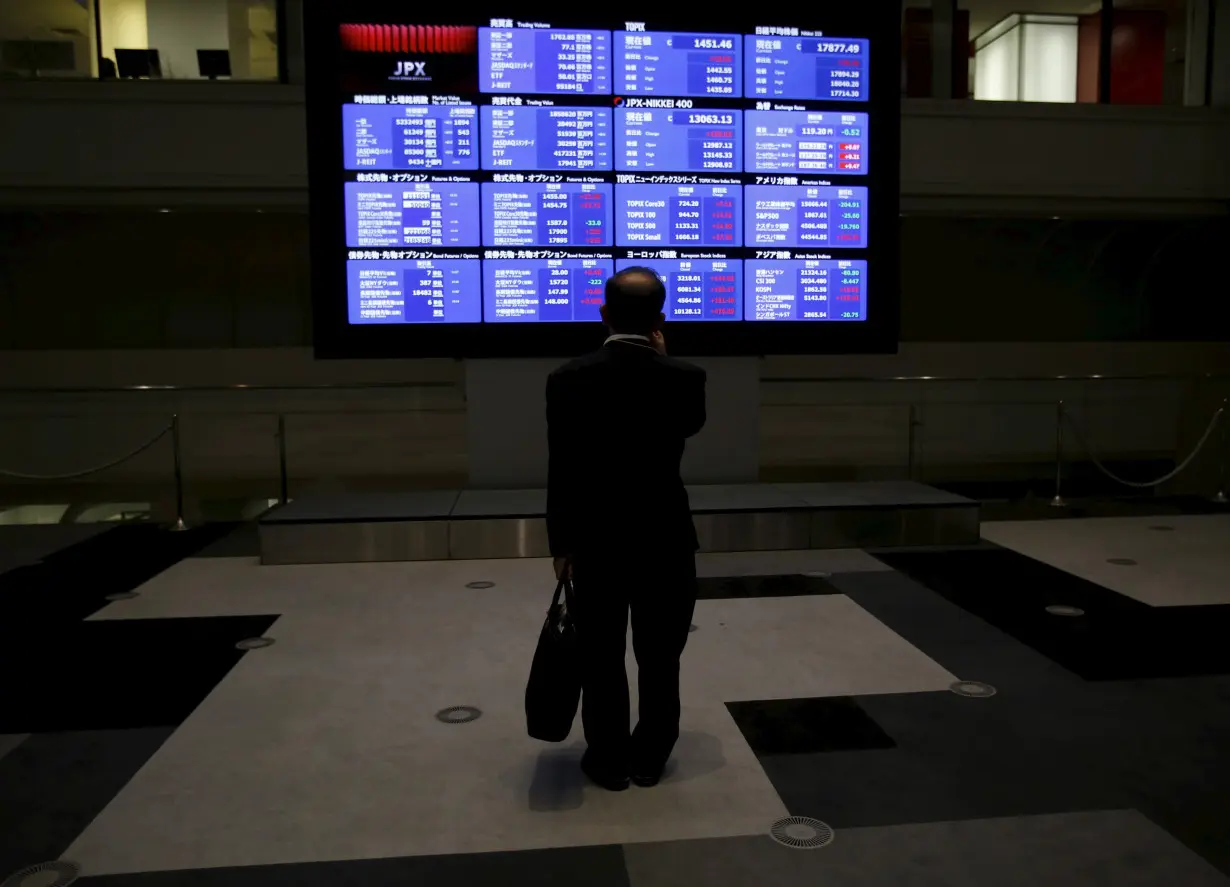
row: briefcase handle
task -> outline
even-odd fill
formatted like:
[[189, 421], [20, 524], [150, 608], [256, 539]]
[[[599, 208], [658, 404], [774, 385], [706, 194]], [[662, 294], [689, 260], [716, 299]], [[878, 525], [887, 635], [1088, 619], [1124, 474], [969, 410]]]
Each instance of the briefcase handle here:
[[573, 612], [575, 597], [575, 593], [572, 581], [566, 577], [559, 580], [553, 596], [552, 604], [552, 608], [556, 607], [560, 603], [561, 595], [564, 597], [565, 607], [568, 612]]

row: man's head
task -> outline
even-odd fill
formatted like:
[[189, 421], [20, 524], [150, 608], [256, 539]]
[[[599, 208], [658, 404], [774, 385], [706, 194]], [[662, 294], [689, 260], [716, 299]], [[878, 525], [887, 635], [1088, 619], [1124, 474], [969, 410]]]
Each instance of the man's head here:
[[662, 312], [667, 294], [663, 283], [652, 270], [644, 267], [632, 267], [619, 272], [608, 280], [605, 287], [605, 303], [601, 309], [602, 320], [613, 333], [649, 335], [659, 330], [665, 318]]

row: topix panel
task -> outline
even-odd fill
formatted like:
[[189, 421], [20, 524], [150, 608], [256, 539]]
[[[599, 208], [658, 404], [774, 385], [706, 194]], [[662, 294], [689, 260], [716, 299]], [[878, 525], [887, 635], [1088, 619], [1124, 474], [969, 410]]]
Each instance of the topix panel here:
[[742, 95], [741, 40], [740, 35], [725, 33], [661, 33], [620, 31], [615, 33], [615, 48], [616, 92], [622, 94], [733, 98]]

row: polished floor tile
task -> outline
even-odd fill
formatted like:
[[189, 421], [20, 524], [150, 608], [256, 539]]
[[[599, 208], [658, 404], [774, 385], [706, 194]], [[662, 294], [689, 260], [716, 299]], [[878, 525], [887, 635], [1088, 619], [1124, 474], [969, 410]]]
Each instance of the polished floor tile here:
[[[247, 655], [183, 724], [164, 748], [75, 842], [68, 855], [98, 874], [480, 852], [743, 834], [786, 810], [726, 709], [710, 693], [687, 692], [676, 763], [658, 789], [613, 795], [584, 784], [579, 773], [579, 724], [571, 743], [547, 747], [524, 734], [523, 690], [547, 592], [538, 571], [481, 569], [499, 582], [489, 590], [464, 589], [475, 566], [455, 563], [418, 584], [401, 582], [415, 570], [390, 571], [387, 565], [362, 565], [364, 569], [270, 568], [270, 575], [336, 575], [350, 582], [332, 593], [346, 602], [310, 607], [312, 590], [276, 624], [277, 645]], [[441, 724], [433, 713], [452, 705], [475, 705], [484, 716], [467, 725]], [[756, 600], [760, 606], [836, 598]], [[767, 635], [755, 647], [762, 652], [780, 640]], [[707, 605], [729, 607], [740, 602], [716, 601]], [[391, 587], [378, 580], [400, 577]]]
[[820, 573], [830, 574], [892, 570], [887, 565], [861, 549], [829, 549], [825, 550], [809, 550], [703, 553], [697, 556], [698, 576], [729, 577], [755, 575], [774, 575]]
[[[662, 785], [613, 795], [586, 783], [579, 772], [580, 726], [559, 746], [537, 743], [524, 736], [523, 683], [553, 583], [546, 559], [261, 567], [234, 536], [199, 538], [190, 546], [145, 533], [117, 539], [124, 558], [154, 544], [156, 556], [133, 570], [95, 548], [51, 556], [63, 600], [24, 610], [33, 619], [10, 630], [8, 671], [27, 681], [18, 724], [6, 685], [0, 713], [0, 874], [57, 856], [82, 863], [87, 885], [118, 887], [451, 883], [471, 884], [722, 885], [1107, 884], [1227, 887], [1230, 859], [1230, 686], [1224, 605], [1171, 595], [1169, 607], [995, 545], [899, 552], [765, 552], [700, 556], [702, 591], [682, 664], [683, 733]], [[786, 813], [819, 817], [838, 829], [833, 846], [809, 852], [782, 849], [764, 835]], [[136, 588], [140, 597], [108, 604], [77, 586], [94, 564], [111, 587]], [[956, 679], [992, 682], [1000, 692], [989, 699], [960, 698], [947, 689]], [[440, 723], [435, 712], [454, 705], [475, 706], [483, 715], [467, 725]], [[277, 645], [240, 655], [233, 642], [252, 633], [274, 636]], [[66, 655], [34, 677], [28, 662], [46, 661], [49, 639]], [[159, 729], [84, 731], [73, 727], [166, 722]], [[1081, 606], [1084, 618], [1054, 617], [1044, 607], [1055, 602]], [[1190, 558], [1203, 550], [1203, 529], [1191, 535]]]
[[256, 522], [245, 522], [237, 525], [215, 541], [194, 553], [193, 557], [213, 558], [220, 557], [259, 557], [260, 547], [258, 528]]
[[50, 733], [31, 736], [0, 759], [0, 871], [4, 877], [22, 868], [60, 858], [68, 847], [158, 749], [172, 731], [168, 728]]
[[172, 726], [183, 721], [245, 653], [234, 647], [239, 641], [263, 635], [277, 616], [217, 616], [197, 618], [78, 622], [62, 627], [55, 635], [55, 646], [69, 652], [67, 659], [52, 658], [45, 666], [30, 667], [45, 655], [49, 638], [35, 634], [12, 639], [0, 649], [0, 673], [10, 674], [0, 711], [0, 730], [6, 733], [125, 729], [139, 727]]
[[698, 601], [693, 620], [698, 629], [691, 634], [684, 654], [681, 681], [685, 699], [724, 702], [930, 691], [945, 688], [958, 679], [844, 595], [816, 595], [772, 598], [739, 598]]
[[898, 887], [904, 885], [959, 887], [1039, 887], [1087, 887], [1094, 884], [1121, 887], [1228, 887], [1230, 881], [1141, 815], [1128, 809], [1036, 816], [903, 825], [880, 828], [838, 830], [831, 846], [809, 851], [782, 848], [766, 836], [637, 845], [624, 849], [631, 887], [676, 887], [686, 872], [686, 882], [711, 887], [745, 887], [752, 884], [779, 887]]
[[[966, 551], [917, 552], [899, 551], [877, 555], [885, 562], [1087, 680], [1108, 680], [1230, 673], [1230, 604], [1177, 607], [1151, 607], [1097, 584], [1008, 549], [973, 549]], [[1053, 605], [1076, 607], [1084, 613], [1077, 617], [1057, 616], [1046, 609]]]
[[357, 884], [366, 887], [406, 887], [410, 885], [463, 885], [467, 887], [509, 887], [513, 885], [542, 885], [546, 887], [629, 887], [621, 849], [612, 845], [499, 853], [432, 856], [230, 868], [203, 869], [87, 877], [78, 882], [83, 887], [340, 887]]
[[749, 745], [758, 756], [893, 748], [896, 744], [853, 698], [847, 697], [738, 702], [726, 704]]
[[96, 523], [92, 524], [63, 524], [7, 525], [0, 526], [0, 573], [21, 566], [34, 564], [60, 550], [82, 542], [94, 536], [113, 528], [112, 524]]
[[122, 524], [46, 555], [41, 560], [0, 574], [0, 642], [11, 637], [21, 638], [78, 622], [106, 605], [106, 598], [109, 594], [128, 592], [214, 541], [226, 531], [226, 527], [205, 526], [178, 533], [150, 524]]
[[796, 574], [788, 575], [717, 577], [703, 577], [698, 579], [698, 600], [708, 600], [739, 598], [761, 598], [836, 594], [841, 593], [823, 578]]
[[[1008, 521], [983, 523], [983, 538], [1149, 605], [1160, 607], [1230, 604], [1230, 518], [1230, 514], [1092, 518], [1060, 521]], [[1133, 565], [1109, 563], [1113, 558], [1135, 560]]]

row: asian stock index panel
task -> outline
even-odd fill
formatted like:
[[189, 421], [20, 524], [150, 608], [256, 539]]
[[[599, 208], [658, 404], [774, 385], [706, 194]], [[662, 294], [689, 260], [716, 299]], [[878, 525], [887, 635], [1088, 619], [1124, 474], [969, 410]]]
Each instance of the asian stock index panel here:
[[319, 336], [343, 345], [319, 350], [373, 353], [413, 341], [416, 352], [463, 355], [548, 353], [595, 339], [608, 278], [628, 269], [645, 269], [663, 281], [670, 337], [721, 353], [827, 350], [891, 350], [896, 345], [896, 106], [873, 59], [893, 64], [887, 19], [867, 10], [810, 11], [808, 23], [736, 22], [710, 30], [693, 23], [574, 18], [555, 22], [493, 16], [412, 16], [378, 0], [353, 0], [344, 13], [312, 13], [309, 67], [323, 56], [309, 91], [313, 257], [330, 286], [313, 285]]

